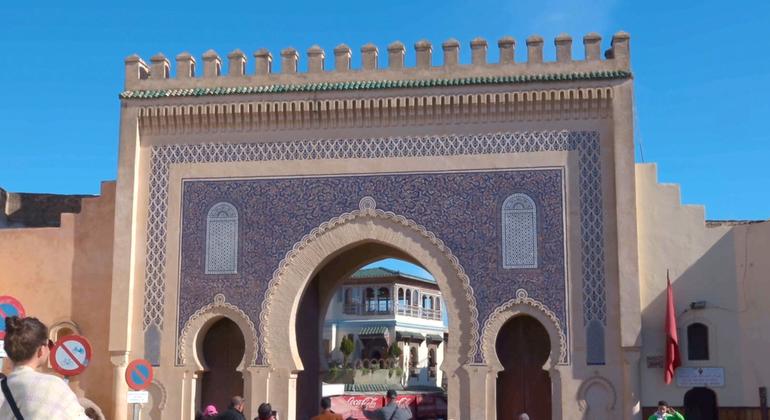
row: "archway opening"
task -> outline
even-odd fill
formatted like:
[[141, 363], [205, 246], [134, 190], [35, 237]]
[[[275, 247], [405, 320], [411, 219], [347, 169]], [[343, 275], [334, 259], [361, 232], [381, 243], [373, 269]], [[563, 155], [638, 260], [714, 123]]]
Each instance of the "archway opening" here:
[[690, 390], [685, 394], [684, 399], [685, 415], [688, 420], [714, 420], [718, 419], [718, 410], [716, 394], [713, 390], [703, 387], [697, 387]]
[[318, 414], [318, 401], [323, 395], [332, 397], [332, 409], [345, 418], [366, 418], [383, 405], [385, 391], [395, 389], [399, 393], [398, 404], [411, 410], [414, 419], [431, 418], [446, 418], [446, 381], [440, 368], [446, 345], [448, 322], [438, 285], [432, 275], [407, 254], [386, 245], [370, 242], [360, 244], [337, 255], [318, 270], [305, 290], [299, 304], [295, 328], [299, 353], [304, 369], [297, 377], [297, 418], [308, 418]]
[[551, 418], [551, 382], [549, 374], [542, 368], [550, 356], [551, 346], [547, 330], [534, 317], [522, 315], [514, 317], [505, 323], [498, 334], [495, 347], [497, 355], [504, 369], [497, 375], [497, 418], [515, 418], [524, 413], [535, 419], [544, 418]]
[[243, 396], [244, 389], [242, 373], [237, 370], [243, 358], [245, 350], [245, 343], [243, 334], [237, 324], [228, 318], [221, 318], [213, 323], [206, 333], [200, 348], [202, 352], [202, 360], [206, 369], [202, 375], [200, 397], [200, 406], [214, 405], [220, 412], [226, 409], [233, 396]]

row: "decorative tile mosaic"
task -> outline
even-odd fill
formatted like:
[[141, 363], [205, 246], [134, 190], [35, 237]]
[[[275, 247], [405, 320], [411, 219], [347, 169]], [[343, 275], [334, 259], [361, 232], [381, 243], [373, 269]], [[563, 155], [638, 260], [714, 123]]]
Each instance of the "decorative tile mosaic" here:
[[533, 200], [525, 194], [518, 193], [510, 196], [503, 202], [502, 211], [502, 249], [503, 267], [512, 269], [519, 268], [537, 268], [537, 209]]
[[[352, 139], [312, 140], [270, 143], [173, 145], [152, 147], [149, 213], [147, 231], [147, 253], [144, 325], [146, 331], [164, 327], [163, 313], [165, 281], [164, 276], [166, 257], [166, 221], [169, 167], [173, 164], [186, 163], [363, 158], [367, 159], [397, 157], [425, 157], [504, 153], [521, 153], [543, 151], [567, 151], [576, 150], [579, 154], [582, 261], [584, 284], [583, 291], [584, 323], [595, 319], [606, 325], [606, 310], [604, 282], [603, 226], [599, 134], [592, 131], [547, 131], [541, 132], [501, 133], [474, 135]], [[501, 255], [499, 238], [493, 242], [496, 256]], [[326, 202], [317, 207], [315, 211], [337, 204]], [[500, 217], [496, 217], [494, 227], [500, 232]], [[474, 268], [461, 260], [467, 271]], [[539, 252], [549, 252], [542, 244]], [[201, 298], [193, 293], [191, 299]], [[471, 277], [476, 289], [476, 279]], [[239, 239], [243, 244], [243, 237], [239, 234]], [[348, 212], [353, 206], [342, 210]], [[548, 269], [544, 265], [539, 270]]]

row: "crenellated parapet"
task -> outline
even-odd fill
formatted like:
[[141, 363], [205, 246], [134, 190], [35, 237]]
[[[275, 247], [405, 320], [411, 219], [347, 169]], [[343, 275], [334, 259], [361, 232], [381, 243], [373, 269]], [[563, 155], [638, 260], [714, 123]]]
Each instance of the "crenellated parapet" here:
[[498, 61], [493, 63], [488, 58], [489, 42], [479, 37], [469, 42], [470, 64], [461, 64], [462, 47], [458, 40], [450, 39], [441, 44], [441, 65], [434, 65], [433, 46], [430, 41], [420, 40], [413, 45], [415, 66], [406, 67], [407, 47], [398, 40], [385, 47], [386, 66], [381, 69], [379, 57], [380, 49], [371, 43], [360, 47], [360, 68], [353, 68], [353, 49], [342, 43], [333, 49], [333, 58], [327, 64], [325, 51], [315, 44], [305, 52], [306, 71], [300, 71], [301, 52], [293, 48], [282, 49], [279, 54], [280, 70], [274, 70], [272, 53], [264, 48], [253, 53], [254, 64], [250, 65], [248, 55], [238, 49], [226, 55], [226, 61], [215, 51], [209, 50], [204, 53], [199, 64], [195, 57], [186, 52], [176, 55], [173, 70], [170, 60], [161, 53], [151, 57], [149, 65], [136, 54], [125, 59], [125, 91], [120, 95], [124, 99], [147, 99], [171, 97], [364, 89], [413, 88], [478, 84], [494, 84], [623, 79], [630, 78], [629, 34], [620, 31], [612, 37], [610, 46], [602, 57], [601, 35], [591, 33], [583, 36], [584, 58], [578, 60], [573, 57], [573, 38], [563, 33], [554, 39], [556, 61], [545, 61], [543, 52], [544, 40], [539, 35], [526, 38], [526, 61], [516, 62], [517, 41], [511, 37], [504, 37], [497, 41]]

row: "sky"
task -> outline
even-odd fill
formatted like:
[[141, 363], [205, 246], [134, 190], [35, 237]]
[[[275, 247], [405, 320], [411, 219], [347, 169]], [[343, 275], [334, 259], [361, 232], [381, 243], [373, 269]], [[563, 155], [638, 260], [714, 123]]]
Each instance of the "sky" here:
[[708, 219], [770, 219], [770, 133], [764, 126], [770, 115], [770, 55], [766, 51], [770, 1], [702, 1], [698, 2], [591, 0], [487, 1], [304, 1], [262, 2], [233, 0], [223, 3], [186, 1], [138, 2], [1, 2], [0, 20], [0, 188], [17, 192], [99, 194], [100, 181], [116, 179], [119, 101], [124, 75], [123, 58], [136, 52], [146, 60], [159, 51], [171, 57], [187, 50], [198, 58], [211, 47], [224, 56], [238, 47], [250, 56], [257, 48], [269, 48], [277, 58], [280, 50], [291, 45], [303, 52], [316, 43], [327, 51], [328, 64], [334, 47], [343, 42], [354, 48], [353, 66], [360, 65], [359, 47], [371, 41], [380, 46], [382, 65], [388, 43], [399, 39], [408, 46], [407, 64], [414, 63], [413, 44], [423, 38], [434, 43], [435, 64], [440, 64], [440, 43], [451, 37], [461, 41], [461, 62], [469, 61], [469, 41], [479, 35], [490, 42], [490, 61], [496, 60], [496, 39], [509, 34], [518, 40], [517, 61], [525, 60], [525, 38], [538, 33], [546, 39], [546, 60], [554, 58], [553, 38], [562, 32], [573, 35], [575, 58], [582, 57], [582, 35], [594, 31], [602, 35], [605, 50], [613, 33], [621, 29], [631, 33], [631, 56], [635, 87], [636, 161], [657, 162], [660, 182], [681, 184], [683, 203], [705, 205]]

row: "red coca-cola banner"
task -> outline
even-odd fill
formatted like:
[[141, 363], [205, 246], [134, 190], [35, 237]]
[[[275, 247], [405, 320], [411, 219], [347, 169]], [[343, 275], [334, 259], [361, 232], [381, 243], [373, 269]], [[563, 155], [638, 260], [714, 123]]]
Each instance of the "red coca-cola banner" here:
[[[365, 420], [372, 417], [372, 414], [384, 406], [384, 396], [360, 395], [341, 395], [332, 397], [332, 410], [336, 413], [342, 415], [343, 419]], [[396, 401], [399, 406], [410, 410], [414, 419], [427, 418], [446, 418], [447, 407], [445, 399], [441, 395], [427, 394], [407, 394], [396, 397]]]

